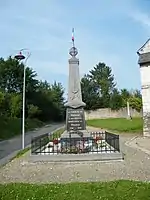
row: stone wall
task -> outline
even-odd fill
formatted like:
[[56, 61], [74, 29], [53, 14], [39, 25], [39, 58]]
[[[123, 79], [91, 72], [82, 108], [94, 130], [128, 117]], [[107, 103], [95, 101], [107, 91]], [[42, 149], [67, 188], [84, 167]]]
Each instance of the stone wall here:
[[[114, 111], [108, 108], [103, 108], [105, 109], [101, 109], [95, 110], [85, 111], [85, 116], [86, 120], [91, 119], [109, 118], [126, 118], [127, 116], [127, 108], [123, 108], [117, 111]], [[142, 117], [142, 112], [138, 112], [135, 110], [131, 108], [130, 107], [130, 112], [132, 117]]]

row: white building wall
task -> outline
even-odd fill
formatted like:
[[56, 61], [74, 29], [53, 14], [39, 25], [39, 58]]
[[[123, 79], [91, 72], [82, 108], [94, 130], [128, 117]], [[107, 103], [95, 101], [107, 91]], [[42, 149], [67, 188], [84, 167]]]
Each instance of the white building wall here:
[[141, 89], [143, 104], [143, 112], [150, 112], [150, 66], [143, 66], [140, 68], [141, 78], [141, 87], [142, 85]]
[[[142, 95], [143, 107], [143, 115], [144, 115], [143, 117], [147, 115], [149, 116], [150, 112], [150, 66], [142, 66], [140, 67], [141, 79], [141, 91]], [[149, 130], [147, 128], [147, 122], [148, 124], [147, 120], [144, 119], [143, 135], [146, 136], [150, 136]]]
[[145, 136], [149, 136], [150, 138], [150, 39], [148, 39], [146, 43], [139, 49], [137, 53], [138, 53], [139, 57], [139, 62], [138, 62], [140, 66], [141, 82], [141, 89], [143, 105], [143, 135]]
[[148, 65], [140, 67], [141, 81], [142, 86], [145, 85], [150, 85], [150, 65]]

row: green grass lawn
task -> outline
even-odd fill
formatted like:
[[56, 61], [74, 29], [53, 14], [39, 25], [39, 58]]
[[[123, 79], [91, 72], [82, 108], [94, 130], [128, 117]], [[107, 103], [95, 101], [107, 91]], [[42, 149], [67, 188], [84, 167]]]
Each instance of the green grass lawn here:
[[119, 132], [127, 132], [134, 133], [134, 132], [138, 133], [142, 132], [143, 126], [143, 119], [141, 118], [133, 118], [132, 120], [128, 120], [124, 118], [110, 118], [108, 119], [99, 119], [87, 120], [87, 125], [89, 126], [98, 127]]
[[94, 183], [81, 183], [59, 184], [52, 184], [40, 185], [26, 184], [16, 183], [4, 185], [0, 185], [0, 199], [3, 200], [149, 200], [150, 198], [150, 183], [137, 182], [131, 181], [127, 181], [123, 180], [121, 181], [117, 181], [104, 183], [100, 182]]

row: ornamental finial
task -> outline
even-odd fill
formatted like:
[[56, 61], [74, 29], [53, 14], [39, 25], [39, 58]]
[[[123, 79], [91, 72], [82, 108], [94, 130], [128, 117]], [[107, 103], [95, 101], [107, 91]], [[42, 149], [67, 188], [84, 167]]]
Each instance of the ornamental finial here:
[[72, 28], [72, 47], [69, 52], [69, 54], [73, 57], [75, 57], [78, 53], [77, 48], [75, 48], [74, 39], [74, 28]]

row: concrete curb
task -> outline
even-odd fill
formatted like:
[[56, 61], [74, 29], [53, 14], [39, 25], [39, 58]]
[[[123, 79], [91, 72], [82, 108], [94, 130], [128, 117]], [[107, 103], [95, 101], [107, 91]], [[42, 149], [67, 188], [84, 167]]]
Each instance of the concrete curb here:
[[136, 136], [127, 141], [125, 143], [126, 146], [129, 146], [130, 143], [138, 137], [139, 136]]
[[123, 161], [124, 159], [123, 154], [121, 153], [100, 153], [98, 154], [77, 154], [73, 155], [71, 154], [67, 154], [61, 155], [63, 154], [57, 155], [32, 155], [28, 158], [28, 162], [30, 163], [43, 162], [74, 162], [91, 161]]
[[[7, 156], [1, 159], [0, 160], [0, 167], [7, 164], [8, 163], [17, 155], [17, 153], [21, 151], [22, 149], [15, 151]], [[28, 144], [25, 148], [25, 149], [31, 146], [31, 143], [29, 146]]]

